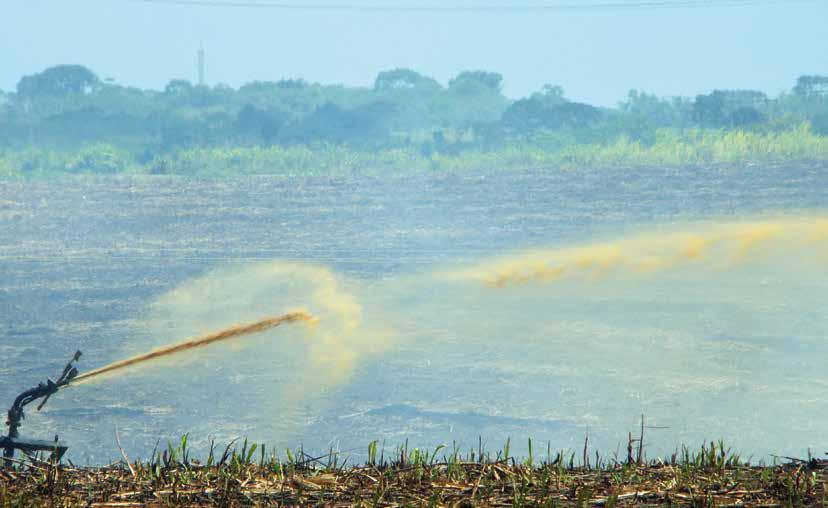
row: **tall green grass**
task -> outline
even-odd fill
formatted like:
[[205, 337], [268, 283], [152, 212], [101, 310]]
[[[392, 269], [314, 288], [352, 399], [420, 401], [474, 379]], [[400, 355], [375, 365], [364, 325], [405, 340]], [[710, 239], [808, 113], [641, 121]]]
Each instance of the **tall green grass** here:
[[324, 175], [359, 172], [380, 174], [425, 171], [457, 172], [486, 170], [539, 169], [620, 168], [700, 166], [720, 164], [757, 164], [804, 160], [828, 160], [828, 137], [814, 134], [807, 123], [777, 132], [710, 130], [658, 130], [654, 143], [646, 144], [623, 136], [608, 143], [544, 146], [543, 142], [526, 141], [488, 150], [472, 148], [454, 153], [424, 154], [416, 147], [363, 151], [340, 145], [294, 146], [197, 147], [157, 156], [151, 160], [139, 162], [125, 150], [108, 144], [92, 145], [70, 152], [34, 148], [25, 150], [0, 152], [0, 179], [34, 178], [59, 174], [167, 174], [206, 177], [273, 174], [282, 175]]

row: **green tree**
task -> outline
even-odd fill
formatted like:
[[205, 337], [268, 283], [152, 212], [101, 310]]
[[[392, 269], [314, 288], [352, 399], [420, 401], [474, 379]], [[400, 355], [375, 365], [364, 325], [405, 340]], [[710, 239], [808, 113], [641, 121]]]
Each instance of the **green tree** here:
[[822, 136], [828, 136], [828, 112], [822, 112], [816, 114], [812, 116], [810, 120], [813, 132]]
[[561, 87], [546, 85], [541, 92], [535, 93], [528, 98], [519, 100], [511, 104], [501, 117], [501, 123], [507, 128], [520, 132], [529, 132], [540, 129], [583, 128], [590, 125], [597, 121], [601, 115], [598, 109], [587, 104], [567, 101], [564, 97], [564, 92]]
[[815, 96], [823, 97], [828, 96], [828, 76], [812, 75], [804, 75], [799, 77], [796, 84], [793, 89], [793, 93], [804, 98], [811, 98]]
[[763, 121], [764, 117], [761, 110], [768, 107], [769, 101], [766, 95], [762, 92], [750, 90], [715, 90], [708, 95], [697, 95], [692, 108], [693, 119], [701, 125], [712, 127], [741, 126]]
[[673, 101], [662, 99], [654, 94], [650, 94], [633, 89], [629, 91], [628, 95], [626, 100], [619, 103], [619, 111], [623, 114], [629, 117], [633, 117], [637, 120], [644, 121], [656, 127], [665, 127], [681, 123], [683, 104], [682, 100], [673, 100]]
[[236, 118], [220, 107], [205, 108], [187, 107], [181, 107], [164, 113], [160, 123], [161, 146], [166, 149], [193, 146], [222, 146], [233, 139], [233, 130]]
[[250, 104], [246, 104], [238, 113], [236, 122], [239, 130], [242, 134], [252, 135], [269, 144], [276, 142], [279, 138], [282, 131], [288, 123], [289, 119], [289, 115], [282, 111], [274, 108], [266, 109], [260, 109]]
[[449, 91], [462, 95], [491, 94], [500, 94], [501, 92], [503, 78], [501, 74], [493, 72], [479, 71], [463, 71], [456, 77], [449, 82]]
[[166, 85], [164, 89], [164, 93], [168, 95], [177, 95], [188, 94], [192, 92], [194, 87], [190, 81], [181, 79], [173, 79]]
[[728, 114], [728, 122], [729, 126], [734, 128], [745, 127], [762, 123], [766, 121], [766, 116], [755, 108], [748, 106], [743, 106], [735, 109]]
[[346, 110], [331, 102], [327, 102], [303, 120], [293, 132], [296, 141], [310, 143], [321, 141], [342, 144], [349, 142], [363, 143], [369, 140], [383, 139], [387, 134], [382, 127], [382, 119], [393, 111], [393, 105], [382, 102], [371, 103], [363, 107], [352, 110]]
[[42, 96], [62, 96], [74, 94], [87, 94], [101, 88], [101, 81], [92, 71], [82, 65], [59, 65], [48, 68], [41, 72], [23, 77], [17, 84], [17, 92], [20, 96], [30, 98]]
[[698, 124], [709, 126], [719, 126], [724, 123], [725, 113], [725, 103], [724, 94], [720, 91], [715, 91], [708, 95], [701, 94], [696, 96], [693, 106], [693, 118]]
[[375, 80], [374, 86], [374, 90], [380, 92], [387, 91], [410, 90], [421, 92], [434, 93], [442, 90], [442, 86], [435, 80], [409, 69], [400, 68], [379, 73]]

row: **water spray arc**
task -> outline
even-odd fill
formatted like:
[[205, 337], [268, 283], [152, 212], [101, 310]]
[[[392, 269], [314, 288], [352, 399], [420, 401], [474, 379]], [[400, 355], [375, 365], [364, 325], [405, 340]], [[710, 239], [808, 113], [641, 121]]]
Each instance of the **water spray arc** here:
[[78, 376], [73, 380], [72, 384], [81, 384], [99, 376], [117, 371], [146, 362], [158, 359], [186, 351], [207, 346], [214, 343], [248, 335], [260, 333], [284, 324], [301, 322], [313, 323], [314, 319], [310, 314], [300, 311], [286, 314], [276, 317], [271, 317], [252, 323], [232, 327], [178, 343], [162, 347], [133, 357], [118, 361]]
[[11, 467], [15, 450], [19, 450], [27, 454], [40, 451], [51, 452], [54, 460], [59, 460], [69, 447], [59, 441], [56, 435], [54, 441], [27, 439], [20, 438], [19, 429], [24, 415], [23, 410], [25, 406], [39, 399], [44, 399], [37, 407], [38, 411], [43, 407], [50, 397], [61, 388], [83, 383], [106, 374], [110, 374], [130, 367], [198, 348], [202, 348], [218, 342], [264, 332], [284, 324], [299, 323], [313, 324], [317, 320], [307, 312], [297, 311], [278, 316], [265, 318], [255, 322], [235, 326], [153, 350], [143, 354], [120, 360], [81, 375], [73, 365], [81, 357], [81, 352], [77, 351], [72, 359], [67, 363], [57, 381], [48, 380], [31, 389], [22, 392], [15, 400], [8, 413], [7, 425], [9, 429], [7, 436], [0, 436], [0, 446], [3, 450], [5, 467]]

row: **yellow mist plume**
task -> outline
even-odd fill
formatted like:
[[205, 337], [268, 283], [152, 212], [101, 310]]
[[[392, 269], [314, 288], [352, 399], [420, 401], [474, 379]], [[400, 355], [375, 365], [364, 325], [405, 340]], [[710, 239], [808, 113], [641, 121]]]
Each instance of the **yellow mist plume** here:
[[547, 283], [566, 278], [598, 279], [611, 272], [620, 276], [638, 275], [666, 270], [682, 265], [701, 265], [726, 268], [742, 263], [752, 256], [773, 251], [795, 244], [818, 255], [825, 254], [828, 243], [828, 217], [794, 218], [747, 223], [708, 224], [685, 232], [638, 235], [612, 242], [594, 244], [571, 248], [535, 250], [477, 264], [469, 268], [448, 273], [448, 278], [454, 280], [476, 280], [490, 287], [500, 288], [531, 283]]
[[288, 340], [257, 345], [256, 359], [272, 357], [279, 365], [286, 378], [280, 382], [281, 403], [288, 405], [307, 396], [338, 385], [350, 378], [357, 364], [367, 355], [383, 352], [389, 347], [394, 335], [389, 329], [377, 327], [383, 320], [373, 315], [377, 312], [376, 297], [362, 290], [358, 282], [339, 276], [327, 267], [287, 261], [270, 261], [243, 266], [222, 268], [186, 282], [160, 297], [152, 304], [147, 322], [155, 334], [171, 328], [182, 334], [192, 334], [195, 330], [221, 327], [233, 322], [243, 322], [274, 308], [303, 308], [319, 322]]

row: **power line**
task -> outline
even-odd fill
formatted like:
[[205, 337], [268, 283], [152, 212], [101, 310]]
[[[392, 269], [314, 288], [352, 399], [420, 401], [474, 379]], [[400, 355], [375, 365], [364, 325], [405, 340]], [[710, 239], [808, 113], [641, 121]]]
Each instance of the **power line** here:
[[263, 0], [127, 0], [136, 3], [159, 4], [201, 7], [236, 8], [259, 8], [304, 11], [330, 11], [436, 13], [469, 12], [515, 12], [613, 10], [653, 10], [699, 8], [732, 7], [801, 3], [822, 3], [826, 0], [681, 0], [669, 1], [649, 0], [610, 2], [578, 3], [557, 3], [506, 5], [502, 4], [433, 6], [409, 4], [404, 5], [354, 4], [305, 4]]

